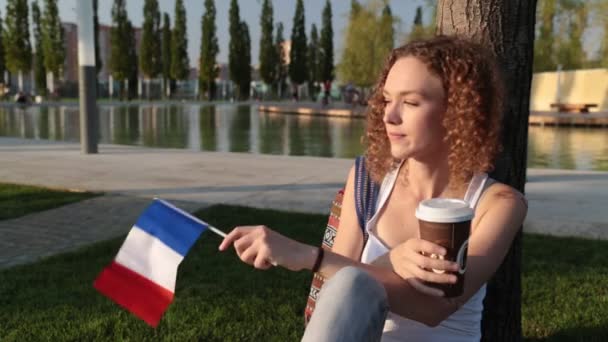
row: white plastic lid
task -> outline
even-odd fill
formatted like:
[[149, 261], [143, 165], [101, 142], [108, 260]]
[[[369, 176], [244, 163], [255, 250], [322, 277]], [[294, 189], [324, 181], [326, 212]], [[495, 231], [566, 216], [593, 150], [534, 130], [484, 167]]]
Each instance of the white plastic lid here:
[[447, 223], [459, 222], [463, 221], [470, 220], [474, 217], [474, 212], [467, 202], [459, 199], [439, 198], [434, 198], [432, 199], [424, 200], [420, 202], [416, 210], [416, 216], [418, 219], [430, 222]]

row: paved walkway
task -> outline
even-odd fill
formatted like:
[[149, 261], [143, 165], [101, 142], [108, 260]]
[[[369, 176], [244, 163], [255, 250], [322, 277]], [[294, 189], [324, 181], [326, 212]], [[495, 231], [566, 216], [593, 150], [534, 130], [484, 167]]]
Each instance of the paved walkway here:
[[[0, 221], [0, 269], [6, 267], [33, 261], [39, 258], [63, 252], [77, 249], [93, 242], [106, 240], [127, 233], [136, 220], [140, 212], [150, 203], [150, 199], [121, 195], [109, 194], [58, 208], [28, 215], [14, 219]], [[179, 201], [174, 203], [187, 211], [193, 211], [201, 206], [197, 203]]]
[[[128, 231], [143, 207], [154, 196], [175, 202], [179, 206], [190, 211], [216, 203], [221, 203], [304, 212], [327, 213], [330, 202], [337, 190], [342, 187], [352, 160], [309, 157], [295, 157], [145, 148], [130, 146], [102, 145], [98, 155], [82, 155], [78, 144], [61, 142], [46, 142], [0, 137], [0, 181], [70, 189], [104, 191], [106, 196], [12, 220], [0, 221], [0, 268], [34, 260], [38, 258], [123, 234]], [[608, 239], [608, 172], [600, 172], [532, 169], [528, 171], [527, 196], [530, 202], [529, 214], [524, 227], [525, 231], [567, 236]]]

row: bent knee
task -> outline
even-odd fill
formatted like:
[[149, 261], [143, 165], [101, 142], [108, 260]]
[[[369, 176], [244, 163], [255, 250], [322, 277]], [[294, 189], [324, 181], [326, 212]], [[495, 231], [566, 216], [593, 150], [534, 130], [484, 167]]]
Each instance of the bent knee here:
[[352, 296], [354, 295], [378, 300], [380, 302], [387, 302], [387, 297], [386, 292], [382, 284], [363, 269], [353, 266], [349, 266], [343, 268], [334, 274], [330, 279], [326, 285], [331, 292], [330, 287], [336, 292], [332, 295], [345, 296]]

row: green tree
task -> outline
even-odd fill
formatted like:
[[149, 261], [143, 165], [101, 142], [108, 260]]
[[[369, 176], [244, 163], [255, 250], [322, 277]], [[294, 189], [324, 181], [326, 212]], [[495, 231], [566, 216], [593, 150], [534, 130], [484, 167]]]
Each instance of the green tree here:
[[322, 15], [322, 25], [320, 35], [320, 57], [321, 77], [321, 81], [331, 83], [334, 78], [334, 55], [333, 38], [332, 15], [331, 1], [327, 0]]
[[427, 30], [423, 24], [423, 17], [422, 8], [423, 7], [419, 6], [416, 8], [416, 12], [414, 20], [413, 25], [408, 37], [408, 41], [411, 41], [423, 39], [427, 37]]
[[46, 88], [46, 72], [44, 66], [42, 43], [41, 22], [41, 14], [39, 6], [37, 1], [32, 2], [32, 22], [34, 27], [33, 30], [35, 46], [35, 51], [33, 63], [34, 75], [34, 81], [37, 94], [44, 95]]
[[157, 0], [145, 0], [143, 11], [143, 30], [141, 39], [141, 43], [139, 51], [139, 64], [146, 81], [146, 95], [149, 100], [150, 97], [150, 79], [155, 78], [162, 70], [162, 61], [160, 35], [160, 14]]
[[251, 43], [249, 31], [248, 26], [244, 21], [241, 21], [240, 26], [240, 30], [243, 41], [242, 42], [242, 59], [241, 68], [242, 78], [241, 82], [239, 86], [240, 90], [241, 99], [245, 100], [249, 98], [251, 79], [252, 81], [251, 72]]
[[387, 2], [382, 11], [382, 15], [380, 17], [378, 27], [378, 33], [376, 41], [377, 49], [380, 55], [381, 65], [385, 58], [391, 52], [394, 47], [395, 36], [395, 32], [394, 25], [395, 19], [392, 14], [392, 11], [390, 7]]
[[580, 69], [586, 61], [586, 56], [582, 44], [582, 37], [587, 25], [588, 10], [584, 1], [580, 0], [560, 0], [559, 4], [560, 20], [559, 36], [557, 43], [557, 63], [567, 70]]
[[171, 86], [171, 72], [170, 74], [171, 66], [171, 29], [170, 18], [168, 13], [164, 13], [164, 18], [163, 22], [161, 42], [162, 48], [161, 55], [162, 63], [163, 91], [163, 96], [170, 96]]
[[283, 24], [280, 21], [277, 26], [275, 42], [274, 44], [278, 58], [275, 68], [275, 85], [278, 95], [279, 99], [281, 98], [284, 90], [287, 76], [286, 56], [284, 48]]
[[303, 0], [297, 0], [292, 29], [291, 38], [290, 60], [289, 67], [289, 77], [296, 95], [296, 99], [298, 99], [297, 90], [298, 86], [308, 80], [308, 75], [307, 71], [308, 67], [307, 60], [307, 39], [305, 29], [305, 17]]
[[59, 16], [57, 5], [57, 0], [45, 0], [45, 5], [42, 17], [42, 44], [45, 68], [48, 74], [49, 93], [53, 94], [55, 90], [55, 75], [62, 75], [64, 63], [66, 55], [64, 44], [63, 30]]
[[183, 4], [183, 0], [177, 0], [175, 3], [175, 18], [171, 41], [171, 77], [177, 80], [183, 80], [187, 78], [189, 71], [189, 61], [187, 51], [187, 40], [186, 17], [185, 9]]
[[128, 34], [125, 39], [128, 43], [127, 56], [128, 63], [127, 76], [127, 95], [128, 99], [132, 98], [136, 96], [137, 88], [137, 84], [139, 80], [138, 70], [139, 72], [137, 50], [135, 35], [135, 31], [132, 24], [130, 20], [127, 20], [126, 27], [126, 31]]
[[365, 88], [370, 86], [375, 82], [386, 57], [392, 48], [394, 41], [394, 24], [395, 20], [388, 5], [383, 7], [383, 2], [377, 1], [371, 1], [363, 8], [354, 0], [351, 4], [351, 11], [346, 31], [345, 43], [341, 61], [338, 67], [338, 74], [343, 81]]
[[537, 14], [537, 18], [538, 34], [535, 40], [534, 57], [534, 72], [551, 71], [556, 70], [555, 55], [554, 23], [556, 12], [556, 0], [542, 0], [541, 3], [540, 10]]
[[231, 0], [229, 11], [229, 33], [230, 37], [229, 46], [228, 67], [231, 81], [237, 86], [237, 97], [240, 97], [238, 86], [239, 82], [239, 65], [241, 56], [239, 55], [242, 43], [242, 38], [240, 35], [240, 19], [239, 8], [237, 0]]
[[5, 51], [6, 65], [10, 72], [18, 74], [18, 83], [19, 91], [23, 91], [23, 73], [31, 71], [32, 57], [32, 52], [29, 34], [28, 5], [27, 0], [7, 0], [4, 34], [5, 42]]
[[359, 12], [362, 8], [361, 4], [356, 0], [351, 0], [351, 7], [349, 15], [349, 19], [351, 20], [355, 19], [354, 18]]
[[99, 31], [98, 8], [98, 0], [93, 0], [93, 7], [94, 15], [93, 13], [94, 27], [95, 50], [95, 57], [96, 71], [98, 74], [101, 70], [103, 66], [103, 62], [100, 56], [99, 41]]
[[112, 11], [112, 25], [110, 33], [110, 53], [109, 66], [113, 79], [123, 81], [125, 88], [121, 92], [121, 98], [127, 95], [126, 90], [127, 81], [131, 73], [131, 63], [129, 53], [125, 53], [131, 49], [130, 44], [132, 32], [125, 6], [125, 0], [114, 0]]
[[603, 37], [601, 42], [600, 49], [600, 56], [599, 65], [604, 68], [608, 68], [608, 13], [608, 2], [600, 0], [596, 0], [594, 5], [598, 10], [594, 13], [603, 13], [603, 16], [599, 16], [595, 17], [600, 19], [598, 20], [603, 23], [601, 28], [603, 32], [602, 37]]
[[230, 5], [229, 14], [229, 31], [230, 35], [229, 50], [229, 67], [230, 79], [236, 85], [237, 91], [237, 97], [240, 99], [248, 98], [251, 78], [250, 56], [250, 45], [248, 28], [246, 24], [240, 20], [239, 6], [237, 0], [232, 0]]
[[307, 51], [308, 56], [307, 60], [308, 66], [308, 83], [309, 93], [312, 99], [316, 99], [316, 95], [318, 87], [318, 83], [322, 81], [320, 58], [320, 53], [319, 40], [316, 26], [314, 23], [311, 28], [310, 39]]
[[218, 41], [217, 41], [215, 20], [216, 16], [216, 8], [213, 0], [205, 0], [205, 11], [201, 21], [201, 28], [202, 32], [201, 37], [201, 42], [199, 64], [199, 89], [201, 90], [201, 94], [206, 93], [208, 101], [214, 99], [215, 87], [215, 80], [219, 71], [216, 64], [216, 57], [219, 51]]
[[5, 54], [4, 43], [4, 37], [3, 23], [1, 15], [0, 16], [0, 84], [4, 84], [5, 80], [4, 76], [6, 71]]
[[264, 0], [262, 7], [262, 10], [260, 18], [261, 34], [259, 56], [259, 70], [261, 79], [267, 84], [274, 86], [276, 79], [276, 65], [278, 61], [277, 49], [275, 47], [273, 41], [273, 28], [274, 24], [273, 19], [273, 9], [271, 0]]

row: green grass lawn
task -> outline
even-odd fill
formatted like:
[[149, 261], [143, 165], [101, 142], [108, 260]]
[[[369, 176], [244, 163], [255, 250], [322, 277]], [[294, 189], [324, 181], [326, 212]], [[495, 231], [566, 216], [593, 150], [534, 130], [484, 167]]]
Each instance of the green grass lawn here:
[[26, 214], [54, 208], [67, 204], [90, 198], [98, 195], [98, 194], [86, 192], [74, 192], [62, 190], [58, 190], [32, 186], [12, 184], [8, 183], [0, 183], [0, 220], [8, 219], [22, 216]]
[[[36, 263], [0, 271], [0, 341], [40, 340], [45, 341], [112, 341], [116, 340], [135, 341], [298, 341], [303, 333], [303, 312], [311, 276], [309, 272], [290, 272], [281, 268], [262, 272], [240, 262], [233, 251], [221, 253], [216, 250], [221, 238], [206, 232], [192, 249], [180, 267], [175, 299], [156, 330], [151, 328], [95, 291], [91, 285], [101, 269], [112, 260], [122, 242], [121, 238], [93, 245], [76, 252], [60, 255]], [[524, 239], [523, 298], [524, 335], [531, 341], [607, 340], [608, 335], [608, 265], [608, 242], [555, 238], [528, 234]], [[225, 230], [237, 224], [265, 224], [301, 241], [319, 244], [327, 216], [300, 214], [227, 206], [215, 206], [196, 213], [199, 217]]]

